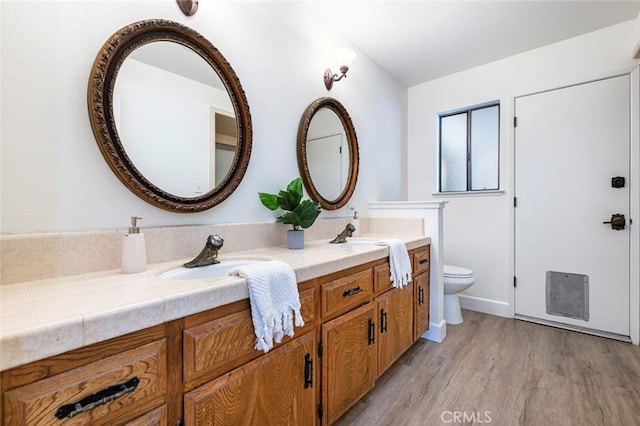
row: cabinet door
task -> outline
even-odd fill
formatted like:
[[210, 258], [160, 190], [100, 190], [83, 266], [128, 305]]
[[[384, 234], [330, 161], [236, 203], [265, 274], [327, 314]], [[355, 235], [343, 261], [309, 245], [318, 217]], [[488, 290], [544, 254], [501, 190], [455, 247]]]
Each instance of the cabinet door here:
[[414, 340], [416, 340], [429, 329], [429, 271], [426, 272], [424, 272], [414, 277], [414, 284], [415, 288], [414, 295]]
[[313, 369], [315, 356], [314, 333], [311, 332], [281, 346], [258, 358], [186, 394], [184, 398], [184, 419], [186, 425], [264, 425], [277, 424], [310, 425], [315, 423], [315, 391], [316, 375]]
[[377, 366], [377, 346], [375, 340], [375, 303], [369, 303], [322, 325], [323, 356], [322, 361], [322, 378], [323, 424], [332, 424], [373, 387]]
[[167, 409], [166, 404], [132, 421], [127, 423], [127, 426], [168, 426], [167, 413]]
[[397, 288], [391, 290], [380, 296], [376, 299], [378, 307], [378, 376], [384, 373], [391, 364], [411, 346], [414, 341], [413, 336], [413, 300], [414, 294], [413, 283], [401, 289]]

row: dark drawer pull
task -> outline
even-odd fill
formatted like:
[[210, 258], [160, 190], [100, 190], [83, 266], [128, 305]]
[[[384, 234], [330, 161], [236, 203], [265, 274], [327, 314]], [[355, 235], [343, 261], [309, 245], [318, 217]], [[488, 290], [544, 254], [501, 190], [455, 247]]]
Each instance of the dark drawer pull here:
[[308, 352], [305, 356], [304, 377], [304, 387], [305, 389], [310, 388], [313, 384], [313, 362], [309, 353]]
[[380, 324], [381, 324], [380, 328], [380, 332], [383, 333], [387, 331], [387, 311], [386, 313], [384, 309], [381, 309], [380, 314]]
[[99, 406], [114, 400], [123, 395], [133, 392], [139, 384], [140, 380], [137, 376], [128, 381], [108, 387], [84, 398], [74, 403], [64, 405], [59, 408], [55, 414], [58, 419], [71, 418], [77, 415], [88, 411], [97, 406]]
[[425, 264], [427, 264], [429, 261], [429, 259], [423, 259], [419, 261], [419, 263], [420, 265]]
[[424, 290], [422, 286], [419, 286], [418, 289], [418, 304], [420, 305], [424, 303]]
[[368, 339], [368, 344], [371, 345], [375, 343], [375, 325], [373, 319], [369, 318], [368, 321], [369, 332]]
[[362, 290], [358, 285], [357, 287], [353, 287], [348, 289], [343, 292], [343, 297], [346, 297], [351, 296], [358, 293], [362, 291]]

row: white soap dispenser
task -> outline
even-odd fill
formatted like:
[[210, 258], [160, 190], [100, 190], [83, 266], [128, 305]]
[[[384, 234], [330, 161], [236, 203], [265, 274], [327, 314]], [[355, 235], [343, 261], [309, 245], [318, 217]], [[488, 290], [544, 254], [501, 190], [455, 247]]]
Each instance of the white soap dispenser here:
[[142, 272], [146, 270], [147, 266], [146, 249], [145, 238], [143, 233], [140, 233], [140, 229], [137, 225], [137, 221], [143, 219], [134, 215], [131, 219], [131, 227], [129, 227], [128, 234], [124, 235], [122, 249], [122, 264], [121, 262], [122, 273], [128, 274]]
[[360, 236], [360, 223], [359, 219], [357, 215], [357, 211], [354, 210], [354, 214], [353, 218], [351, 222], [354, 225], [355, 229], [355, 231], [351, 233], [353, 237], [357, 237]]

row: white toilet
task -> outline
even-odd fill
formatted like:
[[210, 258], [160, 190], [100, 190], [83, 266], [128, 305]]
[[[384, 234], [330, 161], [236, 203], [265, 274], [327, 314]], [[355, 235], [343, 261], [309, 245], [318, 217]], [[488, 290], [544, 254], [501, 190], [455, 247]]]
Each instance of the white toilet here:
[[472, 270], [458, 266], [448, 265], [444, 264], [444, 317], [447, 324], [455, 325], [463, 323], [463, 319], [459, 301], [458, 293], [467, 289], [475, 283], [475, 278]]

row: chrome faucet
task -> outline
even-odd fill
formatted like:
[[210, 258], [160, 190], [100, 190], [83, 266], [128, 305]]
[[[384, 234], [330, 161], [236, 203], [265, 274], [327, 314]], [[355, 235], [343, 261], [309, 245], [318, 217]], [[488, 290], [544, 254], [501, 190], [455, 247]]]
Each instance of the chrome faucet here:
[[198, 256], [191, 261], [184, 264], [183, 266], [187, 268], [191, 268], [210, 265], [212, 264], [221, 263], [217, 258], [218, 254], [218, 250], [222, 248], [224, 242], [223, 238], [216, 234], [208, 236], [205, 246], [202, 250]]
[[336, 244], [344, 243], [347, 241], [347, 237], [351, 237], [353, 232], [357, 229], [355, 227], [353, 224], [349, 223], [341, 233], [337, 235], [335, 239], [334, 239], [329, 243]]

